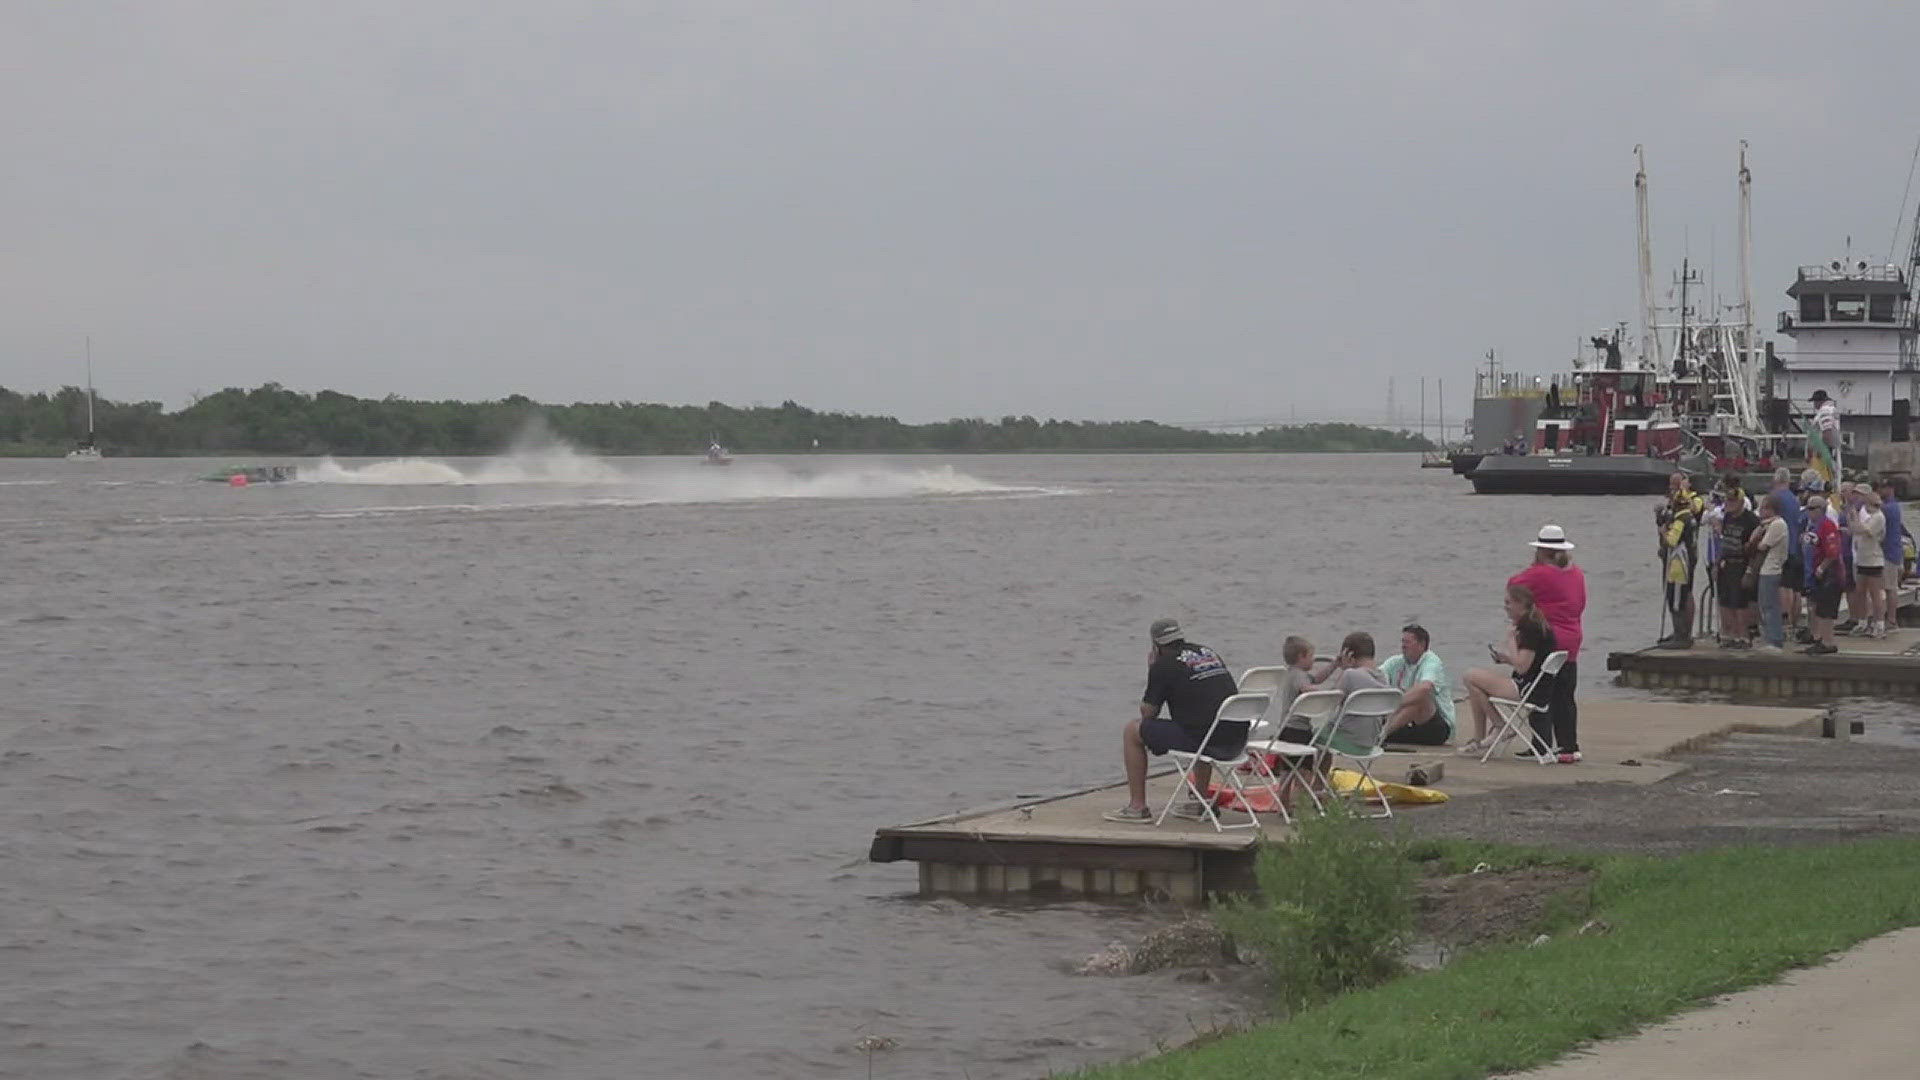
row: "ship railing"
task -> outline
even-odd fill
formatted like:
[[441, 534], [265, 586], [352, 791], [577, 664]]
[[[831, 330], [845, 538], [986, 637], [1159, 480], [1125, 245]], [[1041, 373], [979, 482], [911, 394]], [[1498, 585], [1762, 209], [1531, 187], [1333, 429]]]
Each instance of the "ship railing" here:
[[1830, 264], [1813, 264], [1799, 267], [1798, 279], [1808, 281], [1879, 281], [1904, 282], [1904, 274], [1898, 266], [1884, 265], [1861, 267], [1857, 265], [1849, 266], [1843, 264], [1837, 268]]

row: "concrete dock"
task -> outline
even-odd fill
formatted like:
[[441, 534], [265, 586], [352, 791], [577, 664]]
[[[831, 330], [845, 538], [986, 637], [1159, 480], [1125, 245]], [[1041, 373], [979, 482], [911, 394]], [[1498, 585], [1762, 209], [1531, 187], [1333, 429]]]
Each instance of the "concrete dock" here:
[[1751, 649], [1725, 650], [1703, 640], [1686, 650], [1650, 648], [1608, 654], [1607, 665], [1622, 685], [1651, 689], [1700, 690], [1764, 695], [1775, 698], [1831, 699], [1846, 696], [1920, 697], [1920, 629], [1898, 627], [1883, 638], [1836, 637], [1840, 653], [1807, 657], [1794, 645], [1781, 654]]
[[[1110, 823], [1100, 815], [1125, 803], [1124, 784], [1115, 784], [879, 829], [870, 850], [872, 862], [917, 861], [922, 895], [995, 896], [1020, 894], [1102, 897], [1160, 896], [1187, 903], [1248, 883], [1256, 838], [1254, 829], [1217, 832], [1208, 824], [1170, 818], [1161, 826]], [[1505, 753], [1484, 764], [1441, 747], [1394, 753], [1376, 764], [1375, 776], [1400, 783], [1414, 763], [1444, 762], [1444, 778], [1434, 786], [1456, 799], [1517, 786], [1588, 783], [1654, 783], [1685, 770], [1669, 758], [1731, 732], [1819, 735], [1826, 714], [1823, 708], [1770, 708], [1733, 705], [1600, 701], [1580, 703], [1583, 762], [1576, 765], [1540, 765]], [[1170, 771], [1149, 779], [1149, 802], [1157, 811], [1177, 783]], [[1290, 831], [1274, 817], [1263, 815], [1262, 835], [1281, 840]], [[1445, 813], [1443, 804], [1395, 807], [1395, 814]]]

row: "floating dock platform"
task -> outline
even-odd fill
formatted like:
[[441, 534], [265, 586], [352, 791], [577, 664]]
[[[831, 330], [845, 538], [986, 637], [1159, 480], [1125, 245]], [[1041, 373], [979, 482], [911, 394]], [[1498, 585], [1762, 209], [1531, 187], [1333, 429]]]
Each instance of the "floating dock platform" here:
[[1702, 640], [1689, 650], [1650, 648], [1609, 654], [1606, 665], [1621, 685], [1660, 690], [1700, 690], [1764, 695], [1776, 698], [1830, 699], [1856, 695], [1920, 699], [1920, 629], [1898, 628], [1879, 639], [1836, 636], [1839, 653], [1808, 657], [1793, 644], [1782, 654], [1753, 649], [1727, 650]]
[[[1101, 814], [1126, 802], [1123, 783], [974, 810], [877, 830], [869, 855], [872, 862], [916, 861], [922, 895], [992, 897], [1022, 894], [1067, 897], [1161, 897], [1192, 904], [1213, 893], [1242, 889], [1250, 882], [1256, 835], [1250, 828], [1217, 832], [1209, 824], [1169, 818], [1162, 826], [1107, 823]], [[1570, 767], [1517, 760], [1509, 751], [1484, 764], [1441, 747], [1393, 754], [1376, 763], [1375, 775], [1387, 781], [1404, 781], [1409, 766], [1444, 761], [1444, 778], [1435, 786], [1454, 799], [1519, 786], [1589, 782], [1653, 783], [1685, 770], [1668, 758], [1732, 732], [1820, 735], [1827, 710], [1649, 702], [1583, 701], [1579, 711], [1584, 762]], [[1177, 782], [1169, 770], [1149, 779], [1149, 803], [1158, 811]], [[1264, 814], [1261, 834], [1280, 840], [1291, 830]], [[1445, 803], [1395, 809], [1395, 813], [1446, 813]]]

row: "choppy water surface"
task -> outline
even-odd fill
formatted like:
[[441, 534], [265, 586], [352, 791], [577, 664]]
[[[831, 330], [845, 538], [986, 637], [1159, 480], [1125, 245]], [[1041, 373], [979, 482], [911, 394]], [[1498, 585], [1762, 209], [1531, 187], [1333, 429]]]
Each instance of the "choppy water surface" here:
[[1565, 524], [1591, 577], [1585, 694], [1601, 696], [1604, 651], [1651, 640], [1659, 628], [1648, 499], [1474, 498], [1462, 480], [1399, 457], [1147, 456], [742, 460], [730, 469], [551, 452], [483, 461], [306, 463], [314, 481], [240, 489], [190, 480], [218, 461], [0, 462], [0, 523], [11, 583], [0, 627], [10, 675], [0, 734], [0, 1074], [24, 1077], [866, 1077], [863, 1035], [896, 1040], [870, 1062], [874, 1077], [1028, 1077], [1181, 1039], [1240, 1003], [1174, 980], [1079, 978], [1069, 965], [1150, 921], [1139, 912], [1079, 905], [1018, 909], [915, 900], [913, 867], [863, 861], [873, 828], [1026, 793], [1118, 778], [1118, 728], [1138, 700], [1148, 620], [1172, 612], [1238, 667], [1277, 659], [1282, 636], [1301, 631], [1323, 644], [1360, 627], [1390, 643], [1407, 618], [1423, 619], [1458, 669], [1500, 631], [1499, 589], [1541, 521]]

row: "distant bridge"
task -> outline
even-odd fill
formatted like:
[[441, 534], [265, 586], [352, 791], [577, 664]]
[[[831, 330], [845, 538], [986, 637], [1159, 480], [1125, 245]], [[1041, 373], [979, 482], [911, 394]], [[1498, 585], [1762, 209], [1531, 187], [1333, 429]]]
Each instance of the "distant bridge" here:
[[1243, 417], [1202, 420], [1174, 420], [1160, 421], [1171, 426], [1221, 433], [1249, 433], [1269, 429], [1329, 423], [1344, 423], [1390, 430], [1424, 431], [1429, 437], [1441, 441], [1458, 435], [1463, 427], [1459, 418], [1449, 419], [1444, 426], [1436, 417], [1428, 417], [1423, 427], [1420, 417], [1392, 417], [1383, 412], [1367, 413], [1310, 413], [1304, 416], [1294, 413], [1284, 417]]

